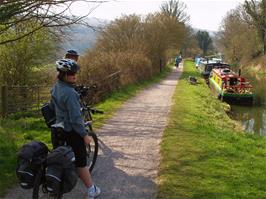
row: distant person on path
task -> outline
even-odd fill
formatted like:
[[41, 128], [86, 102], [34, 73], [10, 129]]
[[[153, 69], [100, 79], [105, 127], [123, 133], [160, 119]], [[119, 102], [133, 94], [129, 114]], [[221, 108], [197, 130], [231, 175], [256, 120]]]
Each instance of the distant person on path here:
[[88, 198], [92, 199], [100, 195], [100, 189], [94, 185], [92, 180], [91, 175], [87, 166], [87, 156], [86, 147], [91, 141], [91, 137], [87, 133], [84, 123], [83, 116], [81, 110], [80, 98], [74, 87], [77, 81], [77, 77], [76, 75], [79, 70], [79, 67], [75, 61], [70, 59], [61, 59], [56, 62], [56, 68], [58, 72], [58, 79], [56, 83], [53, 87], [51, 93], [51, 107], [55, 110], [56, 114], [56, 124], [63, 124], [63, 128], [65, 133], [66, 139], [67, 144], [72, 147], [73, 151], [75, 155], [75, 164], [80, 178], [84, 184], [87, 188], [88, 194]]
[[195, 63], [196, 67], [199, 67], [201, 59], [201, 56], [199, 55], [197, 55], [195, 59]]
[[194, 60], [195, 66], [197, 64], [197, 60], [199, 56], [200, 55], [196, 55]]
[[78, 61], [79, 55], [77, 52], [77, 51], [70, 49], [72, 50], [68, 50], [65, 55], [66, 60], [67, 59], [71, 59], [75, 61], [76, 63]]
[[175, 66], [178, 67], [179, 67], [179, 63], [181, 63], [182, 59], [181, 53], [180, 55], [176, 56], [175, 61]]

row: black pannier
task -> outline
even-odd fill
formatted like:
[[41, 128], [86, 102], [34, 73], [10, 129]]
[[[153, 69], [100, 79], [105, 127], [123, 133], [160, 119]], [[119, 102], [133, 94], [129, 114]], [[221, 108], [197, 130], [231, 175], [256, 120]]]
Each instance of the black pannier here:
[[[43, 175], [44, 176], [46, 159], [48, 152], [48, 148], [44, 143], [37, 141], [33, 141], [31, 142], [26, 144], [22, 146], [22, 147], [18, 153], [17, 160], [17, 166], [16, 173], [19, 180], [20, 184], [21, 187], [27, 189], [33, 188], [37, 174]], [[42, 183], [44, 179], [40, 182]]]
[[69, 146], [59, 146], [50, 153], [47, 157], [47, 165], [45, 177], [46, 179], [46, 187], [47, 191], [56, 196], [69, 192], [74, 188], [77, 182], [78, 178], [74, 162], [75, 162], [75, 157], [71, 147]]
[[46, 103], [41, 107], [41, 111], [43, 116], [45, 120], [45, 122], [50, 129], [51, 125], [55, 124], [56, 120], [56, 115], [54, 110], [50, 107], [50, 103]]

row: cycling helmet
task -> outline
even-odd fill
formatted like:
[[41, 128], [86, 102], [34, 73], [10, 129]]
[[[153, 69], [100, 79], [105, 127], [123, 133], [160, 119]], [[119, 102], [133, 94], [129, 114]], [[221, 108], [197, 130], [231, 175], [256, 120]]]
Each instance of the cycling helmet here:
[[66, 54], [66, 55], [79, 56], [79, 53], [78, 55], [77, 51], [70, 49], [72, 50], [68, 50]]
[[68, 59], [62, 59], [57, 61], [56, 62], [56, 67], [57, 71], [61, 72], [70, 73], [77, 73], [80, 67], [78, 65], [74, 60]]

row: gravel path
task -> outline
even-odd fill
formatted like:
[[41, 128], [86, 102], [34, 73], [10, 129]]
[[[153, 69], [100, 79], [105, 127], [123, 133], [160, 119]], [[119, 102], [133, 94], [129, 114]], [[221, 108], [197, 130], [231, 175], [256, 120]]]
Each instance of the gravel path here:
[[[169, 110], [172, 103], [172, 96], [182, 70], [182, 64], [179, 69], [174, 69], [172, 73], [164, 80], [142, 91], [135, 97], [127, 101], [115, 115], [100, 129], [97, 132], [100, 142], [100, 153], [94, 170], [92, 174], [94, 181], [101, 189], [103, 193], [96, 199], [151, 199], [156, 198], [157, 188], [157, 184], [156, 180], [157, 176], [160, 157], [159, 152], [159, 146], [162, 134], [166, 124]], [[80, 181], [73, 191], [64, 195], [64, 199], [86, 199], [86, 192], [84, 186]], [[31, 190], [23, 190], [18, 187], [12, 190], [4, 199], [31, 199]], [[45, 198], [43, 195], [39, 198]]]

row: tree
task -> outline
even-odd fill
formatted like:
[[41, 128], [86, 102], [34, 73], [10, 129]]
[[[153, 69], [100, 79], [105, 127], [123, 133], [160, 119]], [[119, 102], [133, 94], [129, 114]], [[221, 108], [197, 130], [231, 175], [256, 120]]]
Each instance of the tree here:
[[224, 18], [218, 34], [218, 43], [224, 52], [227, 60], [233, 63], [238, 64], [241, 62], [245, 62], [252, 59], [260, 54], [262, 50], [262, 46], [260, 42], [256, 33], [256, 30], [254, 26], [249, 25], [246, 20], [246, 14], [243, 6], [240, 6], [235, 9], [230, 11]]
[[185, 11], [187, 7], [185, 3], [184, 3], [179, 0], [171, 0], [167, 2], [164, 2], [161, 6], [161, 12], [166, 15], [173, 17], [179, 22], [186, 23], [188, 20], [189, 22], [189, 17]]
[[129, 16], [124, 16], [113, 21], [106, 27], [104, 31], [102, 31], [98, 38], [96, 47], [101, 51], [127, 51], [129, 50], [137, 52], [144, 53], [148, 50], [144, 44], [144, 42], [140, 42], [138, 41], [143, 41], [143, 25], [141, 22], [141, 17], [136, 15], [127, 15]]
[[196, 37], [196, 32], [192, 27], [188, 26], [186, 26], [186, 30], [185, 37], [182, 43], [181, 47], [183, 56], [188, 57], [192, 57], [196, 55], [196, 54], [200, 54], [201, 50], [198, 45]]
[[124, 16], [111, 22], [98, 37], [94, 48], [90, 49], [80, 60], [83, 69], [81, 78], [82, 82], [87, 82], [92, 80], [101, 81], [109, 75], [119, 70], [120, 81], [121, 85], [125, 85], [145, 79], [149, 78], [154, 74], [159, 72], [163, 62], [167, 62], [167, 53], [170, 48], [175, 49], [179, 48], [183, 40], [185, 32], [184, 29], [184, 24], [177, 22], [175, 18], [159, 13], [151, 14], [144, 18], [134, 15]]
[[[19, 40], [15, 41], [11, 43], [2, 44], [0, 50], [0, 83], [8, 85], [25, 85], [33, 82], [32, 76], [31, 76], [33, 68], [37, 68], [46, 64], [50, 62], [51, 59], [54, 59], [53, 55], [54, 56], [56, 48], [56, 40], [47, 30], [43, 28], [41, 30]], [[7, 40], [10, 38], [12, 38], [18, 34], [22, 34], [29, 31], [29, 29], [34, 29], [35, 23], [28, 22], [26, 23], [20, 24], [0, 35], [0, 40]]]
[[251, 0], [249, 1], [245, 0], [244, 7], [247, 13], [250, 17], [250, 18], [249, 22], [257, 29], [259, 36], [263, 44], [263, 53], [266, 54], [266, 0], [257, 1]]
[[198, 31], [196, 34], [196, 38], [198, 42], [199, 48], [203, 51], [203, 55], [206, 55], [207, 51], [210, 49], [212, 42], [212, 40], [207, 31]]
[[[17, 1], [13, 0], [2, 0], [0, 3], [0, 35], [6, 32], [10, 29], [23, 23], [31, 21], [31, 23], [35, 23], [34, 28], [30, 29], [22, 34], [16, 35], [0, 41], [0, 45], [21, 39], [28, 36], [37, 31], [43, 28], [55, 27], [59, 28], [65, 26], [77, 23], [86, 23], [83, 19], [89, 15], [92, 12], [93, 8], [86, 13], [81, 16], [76, 16], [71, 14], [67, 12], [76, 1], [68, 0], [21, 0]], [[94, 1], [80, 0], [86, 2], [97, 2], [101, 3], [106, 1]], [[57, 10], [60, 6], [60, 11]]]

